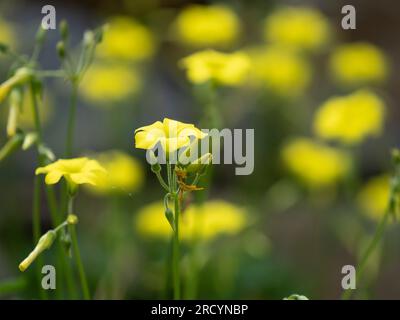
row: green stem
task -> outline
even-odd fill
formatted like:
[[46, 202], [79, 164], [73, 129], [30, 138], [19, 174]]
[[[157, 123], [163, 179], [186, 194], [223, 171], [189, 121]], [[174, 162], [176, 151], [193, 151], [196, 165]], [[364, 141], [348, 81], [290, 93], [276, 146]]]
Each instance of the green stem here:
[[66, 144], [65, 156], [66, 158], [71, 157], [73, 149], [73, 138], [75, 126], [75, 121], [77, 105], [78, 85], [74, 82], [72, 82], [72, 91], [70, 104], [68, 122]]
[[173, 242], [173, 273], [174, 295], [174, 299], [178, 301], [181, 297], [180, 288], [180, 255], [179, 232], [180, 209], [179, 197], [179, 193], [174, 193], [174, 216], [175, 228]]
[[[370, 243], [364, 252], [356, 269], [357, 270], [356, 277], [356, 284], [358, 284], [361, 277], [367, 264], [369, 258], [372, 254], [381, 240], [388, 222], [389, 217], [392, 213], [391, 206], [389, 206], [384, 215], [379, 223], [374, 235]], [[351, 298], [353, 290], [349, 289], [344, 291], [342, 295], [342, 300], [346, 300]]]
[[[75, 257], [79, 275], [80, 280], [82, 289], [83, 297], [86, 300], [90, 300], [90, 296], [88, 284], [87, 280], [86, 275], [82, 261], [78, 244], [77, 236], [75, 226], [70, 224], [71, 225], [68, 225], [71, 237], [73, 253]], [[69, 214], [73, 214], [73, 197], [69, 196], [68, 207], [68, 212]]]

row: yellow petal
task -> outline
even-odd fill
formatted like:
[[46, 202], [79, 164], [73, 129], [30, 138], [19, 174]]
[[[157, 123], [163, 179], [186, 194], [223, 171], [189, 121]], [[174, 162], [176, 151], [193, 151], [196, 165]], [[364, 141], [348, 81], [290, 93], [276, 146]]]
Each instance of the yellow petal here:
[[45, 183], [48, 184], [54, 184], [58, 183], [61, 178], [63, 174], [61, 171], [52, 171], [48, 173], [47, 174], [45, 179]]

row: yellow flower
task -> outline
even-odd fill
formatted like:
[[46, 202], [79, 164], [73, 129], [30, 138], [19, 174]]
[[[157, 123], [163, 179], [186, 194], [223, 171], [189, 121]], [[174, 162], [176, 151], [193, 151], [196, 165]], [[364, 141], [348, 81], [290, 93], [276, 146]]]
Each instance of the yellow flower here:
[[19, 38], [16, 36], [14, 31], [12, 27], [9, 23], [4, 21], [5, 20], [0, 20], [0, 31], [1, 29], [0, 36], [0, 43], [2, 43], [12, 47], [14, 47], [15, 39]]
[[193, 54], [181, 60], [181, 64], [187, 71], [187, 78], [193, 83], [197, 84], [204, 83], [208, 81], [215, 81], [221, 84], [232, 86], [236, 86], [241, 84], [246, 80], [250, 70], [250, 61], [248, 56], [241, 52], [230, 53], [232, 54], [218, 52], [213, 50], [205, 50]]
[[[231, 235], [239, 233], [242, 229], [246, 227], [246, 215], [244, 210], [232, 204], [222, 200], [209, 201], [202, 205], [190, 205], [182, 214], [180, 222], [180, 238], [185, 241], [190, 241], [194, 239], [207, 240], [211, 240], [222, 234]], [[172, 230], [165, 216], [163, 202], [156, 202], [142, 208], [135, 217], [134, 223], [137, 231], [144, 236], [159, 238], [169, 238], [172, 234]]]
[[390, 180], [389, 176], [385, 174], [371, 178], [362, 188], [359, 193], [357, 199], [360, 206], [369, 217], [377, 222], [381, 219], [385, 212], [388, 202], [390, 190]]
[[108, 174], [101, 177], [93, 191], [105, 193], [106, 192], [135, 192], [143, 185], [144, 177], [143, 169], [139, 161], [124, 152], [118, 151], [109, 151], [104, 153], [99, 154], [96, 158], [102, 167], [104, 167]]
[[135, 147], [141, 149], [151, 149], [160, 143], [162, 148], [167, 152], [173, 152], [182, 147], [190, 145], [190, 137], [192, 136], [198, 139], [203, 139], [207, 135], [192, 124], [183, 123], [175, 120], [164, 118], [163, 122], [158, 121], [150, 125], [139, 128], [135, 130]]
[[107, 30], [104, 34], [104, 39], [96, 50], [100, 57], [104, 58], [123, 59], [129, 61], [140, 61], [150, 57], [154, 54], [155, 46], [152, 33], [144, 26], [140, 24], [130, 17], [118, 16], [110, 19]]
[[382, 51], [377, 47], [368, 43], [359, 42], [340, 46], [334, 51], [330, 59], [330, 69], [335, 79], [339, 82], [346, 85], [355, 85], [369, 83], [379, 83], [386, 79], [388, 72], [388, 67], [386, 59]]
[[314, 9], [306, 7], [284, 7], [279, 9], [268, 17], [266, 19], [264, 23], [264, 36], [266, 40], [274, 43], [301, 49], [312, 50], [317, 50], [324, 46], [328, 41], [330, 37], [330, 28], [328, 20], [318, 11]]
[[136, 93], [139, 89], [141, 85], [140, 82], [140, 78], [136, 70], [133, 68], [115, 64], [93, 64], [87, 72], [80, 86], [81, 94], [88, 100], [104, 106], [109, 106], [113, 104], [108, 103], [126, 98], [131, 95]]
[[173, 29], [172, 30], [178, 41], [186, 45], [194, 47], [225, 46], [234, 42], [240, 33], [240, 23], [235, 13], [229, 8], [225, 6], [217, 5], [206, 6], [200, 5], [191, 5], [184, 9], [177, 17], [173, 25]]
[[37, 168], [35, 172], [36, 175], [41, 174], [46, 174], [45, 183], [49, 185], [58, 183], [63, 176], [71, 185], [87, 184], [98, 185], [103, 178], [103, 177], [107, 172], [96, 160], [92, 160], [85, 157], [81, 158], [67, 159], [61, 159], [44, 167]]
[[310, 187], [318, 187], [327, 186], [343, 178], [348, 171], [350, 164], [350, 159], [346, 153], [336, 148], [330, 147], [307, 138], [297, 138], [285, 145], [282, 151], [282, 158], [284, 163], [292, 173]]
[[311, 77], [311, 70], [309, 64], [298, 54], [289, 49], [276, 46], [270, 46], [263, 48], [257, 48], [249, 49], [248, 53], [252, 62], [252, 75], [255, 82], [265, 86], [272, 92], [276, 93], [278, 95], [288, 97], [296, 97], [303, 93], [310, 83]]
[[385, 106], [383, 101], [375, 94], [367, 90], [360, 90], [346, 96], [329, 98], [319, 109], [315, 114], [314, 125], [314, 130], [318, 136], [327, 139], [336, 139], [348, 144], [359, 143], [368, 136], [376, 136], [381, 133], [384, 123]]

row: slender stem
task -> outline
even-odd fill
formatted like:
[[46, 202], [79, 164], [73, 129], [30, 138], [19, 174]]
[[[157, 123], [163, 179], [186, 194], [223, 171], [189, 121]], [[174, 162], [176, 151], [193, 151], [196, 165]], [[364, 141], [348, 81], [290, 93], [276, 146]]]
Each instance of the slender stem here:
[[70, 105], [68, 121], [66, 144], [65, 157], [69, 158], [72, 154], [73, 146], [73, 138], [75, 126], [75, 118], [77, 105], [78, 85], [74, 82], [72, 82], [72, 91]]
[[[378, 225], [374, 235], [370, 243], [364, 252], [356, 269], [357, 270], [356, 277], [356, 284], [359, 282], [366, 266], [369, 258], [375, 250], [383, 235], [388, 222], [389, 217], [392, 213], [391, 206], [390, 204], [387, 210], [386, 210], [384, 215], [380, 221]], [[349, 289], [344, 291], [341, 298], [344, 300], [351, 298], [353, 290]]]
[[165, 182], [160, 173], [161, 172], [156, 172], [155, 174], [157, 177], [159, 182], [164, 189], [168, 192], [169, 192], [169, 187]]
[[174, 193], [174, 198], [175, 228], [173, 242], [173, 273], [174, 295], [174, 299], [178, 301], [181, 297], [180, 289], [180, 262], [179, 264], [180, 256], [179, 231], [180, 209], [180, 202], [178, 193]]
[[[72, 246], [73, 252], [75, 257], [79, 275], [80, 280], [82, 289], [83, 297], [86, 300], [90, 300], [90, 296], [88, 284], [86, 276], [80, 253], [75, 226], [76, 225], [71, 225], [68, 225], [70, 234], [71, 236]], [[68, 207], [68, 212], [69, 214], [73, 214], [73, 197], [69, 196]]]

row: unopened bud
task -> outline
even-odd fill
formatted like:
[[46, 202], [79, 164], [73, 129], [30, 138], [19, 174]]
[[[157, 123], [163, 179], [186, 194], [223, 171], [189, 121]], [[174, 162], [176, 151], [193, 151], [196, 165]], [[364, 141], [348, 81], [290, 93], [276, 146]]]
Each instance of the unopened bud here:
[[207, 167], [211, 164], [212, 160], [212, 154], [210, 153], [206, 153], [208, 154], [205, 154], [201, 157], [197, 159], [191, 163], [186, 167], [186, 171], [189, 173], [195, 173], [201, 175], [205, 174]]
[[59, 25], [60, 34], [62, 39], [65, 40], [68, 38], [69, 34], [69, 28], [68, 24], [66, 20], [62, 20]]
[[17, 133], [13, 136], [12, 136], [0, 150], [0, 161], [1, 161], [5, 159], [21, 147], [22, 143], [24, 139], [24, 135], [21, 133]]
[[36, 143], [38, 139], [38, 136], [36, 132], [31, 132], [26, 134], [22, 145], [22, 150], [24, 150], [24, 151], [28, 149]]
[[65, 58], [65, 45], [64, 41], [59, 41], [56, 46], [57, 53], [60, 58], [63, 59]]
[[11, 91], [10, 98], [10, 104], [8, 117], [7, 126], [7, 135], [10, 137], [16, 134], [17, 127], [18, 121], [18, 115], [21, 108], [22, 99], [22, 95], [21, 90], [17, 89], [19, 88], [15, 88]]
[[39, 240], [36, 246], [32, 252], [20, 263], [19, 268], [22, 272], [26, 270], [43, 251], [50, 248], [54, 241], [56, 237], [56, 232], [53, 230], [49, 230], [51, 231], [46, 232]]
[[77, 224], [79, 220], [78, 221], [78, 217], [74, 214], [69, 214], [67, 218], [67, 222], [69, 225], [73, 225]]

